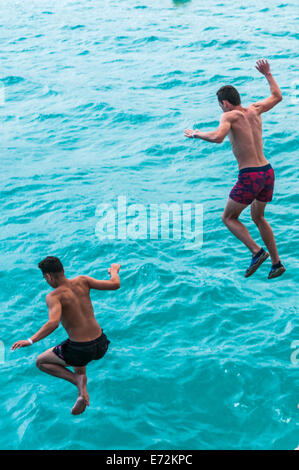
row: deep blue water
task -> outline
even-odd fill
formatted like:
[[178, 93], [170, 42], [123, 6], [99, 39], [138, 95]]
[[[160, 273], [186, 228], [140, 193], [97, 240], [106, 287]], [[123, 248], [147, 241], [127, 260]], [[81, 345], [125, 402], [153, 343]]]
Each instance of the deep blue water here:
[[[0, 448], [5, 449], [292, 449], [298, 445], [298, 363], [290, 357], [299, 338], [296, 281], [298, 277], [298, 197], [297, 193], [298, 41], [296, 3], [245, 1], [238, 2], [188, 1], [55, 1], [12, 2], [0, 3], [1, 70], [0, 75], [1, 164], [1, 339], [6, 351], [1, 365], [1, 397]], [[269, 94], [266, 81], [253, 66], [259, 57], [267, 57], [285, 99], [264, 117], [264, 150], [276, 173], [275, 196], [266, 213], [276, 235], [280, 255], [288, 270], [281, 278], [268, 282], [266, 262], [250, 280], [243, 277], [251, 255], [225, 228], [220, 218], [230, 189], [237, 179], [237, 167], [227, 139], [222, 145], [184, 139], [183, 130], [189, 126], [211, 131], [217, 126], [221, 112], [215, 96], [220, 85], [231, 83], [239, 89], [244, 106]], [[34, 357], [66, 337], [62, 327], [36, 345], [13, 353], [8, 350], [14, 341], [31, 336], [47, 319], [45, 296], [49, 290], [36, 265], [47, 254], [61, 257], [68, 277], [84, 274], [106, 279], [110, 262], [120, 262], [122, 287], [117, 292], [94, 292], [92, 296], [97, 317], [112, 344], [105, 359], [88, 367], [91, 407], [80, 417], [69, 414], [77, 393], [73, 386], [37, 371]], [[201, 204], [203, 208], [203, 247], [186, 251], [184, 239], [99, 239], [95, 229], [99, 221], [96, 208], [105, 202], [115, 209], [118, 196], [126, 197], [128, 204]], [[247, 211], [242, 218], [258, 241], [258, 236]]]

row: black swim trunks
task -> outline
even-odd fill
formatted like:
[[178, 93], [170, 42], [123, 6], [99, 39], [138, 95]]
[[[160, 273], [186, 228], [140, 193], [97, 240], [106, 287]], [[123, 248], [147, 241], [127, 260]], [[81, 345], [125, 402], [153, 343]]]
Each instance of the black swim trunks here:
[[104, 356], [108, 348], [110, 342], [102, 331], [102, 335], [94, 340], [86, 342], [75, 342], [68, 339], [53, 348], [53, 351], [57, 356], [65, 361], [67, 365], [80, 367], [84, 366], [93, 360], [98, 360]]

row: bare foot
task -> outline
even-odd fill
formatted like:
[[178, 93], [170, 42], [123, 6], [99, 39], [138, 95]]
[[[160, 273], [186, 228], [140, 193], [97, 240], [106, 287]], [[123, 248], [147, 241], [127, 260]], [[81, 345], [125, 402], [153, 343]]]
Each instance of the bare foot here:
[[87, 389], [87, 375], [77, 374], [77, 385], [79, 393], [79, 396], [83, 397], [85, 399], [87, 407], [88, 405], [89, 407], [89, 395]]
[[86, 401], [83, 396], [79, 396], [74, 406], [71, 411], [72, 414], [74, 415], [78, 415], [84, 412], [86, 408]]

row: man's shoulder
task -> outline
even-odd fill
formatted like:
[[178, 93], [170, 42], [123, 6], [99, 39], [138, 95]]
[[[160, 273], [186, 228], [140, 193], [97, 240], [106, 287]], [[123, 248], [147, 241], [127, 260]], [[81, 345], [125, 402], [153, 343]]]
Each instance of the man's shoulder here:
[[60, 295], [59, 288], [57, 288], [47, 294], [45, 299], [47, 304], [55, 302], [60, 301]]
[[258, 114], [258, 112], [259, 104], [257, 103], [254, 103], [250, 104], [247, 108], [247, 110], [250, 112], [254, 112], [252, 113]]
[[88, 288], [88, 276], [84, 275], [79, 275], [72, 279], [71, 280], [71, 284], [72, 282], [73, 286], [78, 287]]
[[71, 282], [76, 283], [87, 283], [87, 276], [85, 275], [79, 275], [71, 279]]
[[234, 121], [239, 117], [240, 117], [242, 113], [238, 110], [232, 110], [227, 112], [226, 112], [222, 114], [222, 120], [225, 121], [233, 122]]
[[245, 122], [246, 120], [246, 116], [248, 117], [251, 115], [257, 115], [257, 111], [256, 107], [252, 104], [245, 108], [244, 106], [243, 111], [239, 110], [233, 110], [225, 114], [228, 114], [228, 119], [230, 119], [231, 123], [236, 123]]

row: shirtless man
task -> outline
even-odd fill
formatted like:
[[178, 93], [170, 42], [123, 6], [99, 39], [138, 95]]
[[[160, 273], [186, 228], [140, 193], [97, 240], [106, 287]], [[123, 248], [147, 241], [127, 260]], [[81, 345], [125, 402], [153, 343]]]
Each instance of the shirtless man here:
[[239, 220], [239, 215], [247, 206], [251, 204], [251, 216], [253, 221], [257, 226], [264, 242], [269, 251], [272, 262], [272, 266], [268, 276], [269, 279], [280, 276], [286, 270], [280, 260], [272, 230], [264, 215], [266, 204], [272, 200], [274, 184], [274, 171], [264, 155], [263, 151], [262, 128], [261, 114], [270, 110], [282, 100], [282, 94], [271, 73], [269, 63], [265, 60], [257, 60], [256, 69], [265, 76], [270, 86], [271, 96], [261, 101], [255, 103], [246, 108], [241, 105], [240, 95], [236, 89], [230, 85], [221, 87], [217, 93], [219, 104], [223, 112], [218, 129], [211, 132], [202, 132], [198, 130], [185, 130], [185, 137], [196, 138], [215, 143], [222, 143], [226, 135], [228, 134], [233, 152], [237, 160], [240, 171], [237, 182], [231, 191], [222, 218], [223, 222], [233, 234], [245, 244], [252, 254], [251, 263], [245, 274], [245, 278], [251, 276], [264, 261], [268, 258], [269, 254], [253, 240], [247, 229]]
[[[15, 350], [32, 344], [50, 335], [59, 325], [60, 321], [70, 337], [58, 345], [49, 349], [37, 357], [36, 364], [40, 370], [49, 374], [69, 381], [78, 388], [78, 398], [72, 410], [72, 414], [81, 414], [89, 404], [89, 398], [87, 387], [86, 366], [90, 361], [102, 358], [108, 349], [109, 341], [95, 318], [90, 296], [90, 289], [103, 290], [117, 290], [120, 286], [120, 281], [118, 273], [120, 269], [120, 264], [112, 264], [108, 270], [111, 280], [97, 280], [91, 277], [82, 275], [70, 280], [65, 276], [63, 266], [57, 257], [48, 256], [38, 264], [46, 281], [55, 290], [46, 295], [46, 301], [49, 311], [49, 319], [38, 332], [28, 339], [15, 342], [11, 349]], [[72, 365], [74, 373], [66, 368]]]

